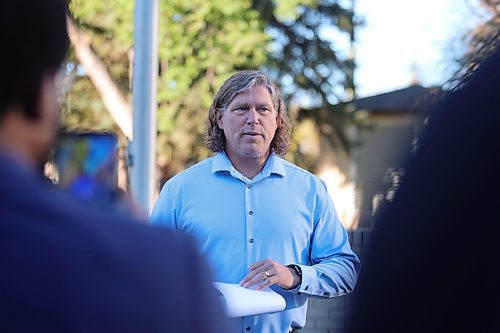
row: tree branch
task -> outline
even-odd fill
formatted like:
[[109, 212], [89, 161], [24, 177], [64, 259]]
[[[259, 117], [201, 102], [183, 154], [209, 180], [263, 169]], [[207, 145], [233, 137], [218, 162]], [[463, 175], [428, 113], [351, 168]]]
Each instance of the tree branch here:
[[72, 21], [68, 17], [67, 22], [68, 32], [71, 43], [74, 48], [76, 56], [81, 65], [85, 68], [87, 74], [102, 98], [106, 108], [118, 126], [126, 137], [131, 140], [133, 136], [133, 123], [132, 110], [131, 106], [110, 76], [103, 62], [95, 55], [90, 46], [88, 39], [80, 32]]

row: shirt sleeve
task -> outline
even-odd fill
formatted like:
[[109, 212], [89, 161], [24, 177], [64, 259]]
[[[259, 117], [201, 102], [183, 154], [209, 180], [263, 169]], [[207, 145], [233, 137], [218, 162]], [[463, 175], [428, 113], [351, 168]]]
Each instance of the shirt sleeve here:
[[315, 210], [315, 227], [311, 238], [310, 259], [309, 265], [298, 264], [302, 271], [302, 283], [297, 287], [291, 291], [317, 297], [326, 298], [344, 295], [352, 291], [356, 284], [360, 270], [360, 262], [358, 257], [352, 250], [349, 243], [347, 232], [341, 223], [338, 217], [332, 201], [323, 183], [317, 197], [317, 202]]

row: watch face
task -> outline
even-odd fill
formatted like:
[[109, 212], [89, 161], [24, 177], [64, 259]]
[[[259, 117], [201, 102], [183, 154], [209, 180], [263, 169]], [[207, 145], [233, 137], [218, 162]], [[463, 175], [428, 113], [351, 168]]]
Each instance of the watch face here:
[[290, 267], [294, 269], [295, 271], [299, 276], [300, 277], [302, 277], [302, 272], [300, 266], [293, 264], [287, 266]]

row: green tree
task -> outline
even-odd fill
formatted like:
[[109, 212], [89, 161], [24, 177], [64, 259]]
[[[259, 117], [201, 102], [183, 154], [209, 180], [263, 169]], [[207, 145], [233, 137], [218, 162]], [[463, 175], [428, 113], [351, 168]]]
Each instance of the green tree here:
[[457, 88], [467, 81], [478, 67], [482, 61], [492, 54], [494, 50], [500, 48], [500, 0], [479, 0], [479, 12], [483, 19], [482, 23], [475, 27], [464, 36], [463, 39], [466, 45], [466, 50], [462, 56], [457, 61], [458, 69], [449, 81], [452, 88]]
[[209, 155], [203, 143], [206, 114], [215, 91], [234, 70], [260, 66], [266, 62], [266, 46], [268, 38], [259, 19], [258, 13], [250, 8], [250, 2], [243, 0], [208, 1], [204, 0], [163, 2], [160, 17], [165, 17], [171, 23], [160, 24], [160, 48], [161, 70], [158, 93], [159, 107], [158, 112], [159, 146], [161, 150], [159, 161], [164, 168], [164, 173], [166, 177], [175, 173]]
[[[345, 117], [345, 110], [338, 111], [330, 107], [353, 89], [352, 72], [354, 64], [350, 55], [338, 51], [329, 35], [333, 29], [353, 38], [352, 11], [339, 5], [340, 1], [326, 0], [191, 0], [161, 0], [160, 4], [159, 23], [158, 133], [158, 161], [165, 179], [210, 154], [204, 147], [203, 136], [207, 109], [216, 90], [227, 77], [236, 70], [248, 68], [261, 68], [273, 75], [292, 104], [306, 100], [314, 107], [325, 107], [340, 118]], [[69, 79], [73, 83], [65, 98], [64, 124], [69, 128], [119, 131], [124, 127], [115, 125], [120, 112], [127, 116], [126, 104], [130, 104], [130, 83], [133, 54], [133, 0], [72, 0], [71, 5], [72, 14], [79, 37], [72, 43], [75, 47], [68, 64]], [[110, 118], [110, 98], [102, 98], [110, 89], [114, 85], [122, 105]], [[95, 73], [94, 67], [87, 64], [100, 62], [109, 77], [102, 86], [97, 83], [105, 73]], [[83, 61], [81, 49], [94, 53], [94, 60]], [[291, 96], [300, 96], [294, 102]]]
[[270, 62], [266, 65], [279, 79], [285, 93], [289, 95], [295, 94], [306, 95], [314, 101], [307, 103], [317, 106], [325, 104], [335, 104], [353, 94], [354, 86], [352, 74], [354, 67], [352, 53], [336, 45], [339, 36], [343, 37], [352, 42], [354, 38], [354, 30], [355, 24], [352, 8], [340, 5], [347, 1], [325, 0], [292, 0], [284, 1], [262, 0], [253, 0], [253, 6], [259, 13], [266, 26], [266, 30], [273, 39], [270, 45]]
[[[168, 177], [209, 154], [203, 144], [204, 119], [212, 97], [220, 83], [236, 69], [262, 66], [266, 61], [266, 45], [269, 37], [264, 33], [257, 11], [250, 9], [250, 1], [240, 0], [206, 1], [202, 0], [184, 1], [160, 1], [159, 26], [159, 58], [158, 101], [159, 161], [164, 173]], [[125, 100], [130, 101], [130, 72], [133, 54], [133, 2], [126, 0], [107, 1], [73, 0], [71, 6], [73, 16], [81, 32], [87, 36], [96, 56], [109, 70], [109, 75], [122, 92]], [[74, 85], [67, 95], [67, 105], [64, 120], [68, 128], [79, 128], [83, 124], [90, 129], [103, 129], [102, 123], [94, 115], [99, 114], [108, 119], [104, 105], [97, 97], [89, 78], [90, 74], [78, 76], [78, 66], [73, 66]]]
[[[333, 149], [348, 155], [351, 144], [345, 130], [356, 121], [341, 102], [354, 98], [355, 90], [353, 75], [355, 66], [352, 47], [354, 40], [356, 22], [352, 8], [354, 1], [320, 0], [292, 0], [284, 1], [262, 0], [253, 0], [253, 8], [259, 11], [261, 18], [265, 23], [266, 30], [272, 38], [270, 45], [269, 60], [265, 67], [277, 79], [286, 98], [294, 111], [292, 117], [298, 126], [305, 120], [312, 121], [315, 125], [315, 129]], [[298, 143], [293, 139], [288, 158], [305, 168], [315, 171], [317, 159], [306, 156], [300, 151]], [[339, 40], [344, 42], [342, 47], [338, 46]]]

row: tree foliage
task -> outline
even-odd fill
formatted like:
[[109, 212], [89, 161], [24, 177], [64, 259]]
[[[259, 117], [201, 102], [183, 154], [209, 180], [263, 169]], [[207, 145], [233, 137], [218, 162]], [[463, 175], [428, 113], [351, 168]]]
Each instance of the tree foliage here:
[[[352, 89], [352, 59], [337, 50], [331, 36], [332, 30], [353, 36], [352, 12], [333, 0], [161, 0], [159, 16], [159, 43], [158, 114], [158, 160], [163, 173], [163, 178], [167, 178], [210, 154], [204, 146], [203, 135], [207, 110], [215, 92], [225, 79], [236, 70], [248, 68], [260, 68], [275, 77], [287, 97], [300, 95], [315, 106], [332, 104], [339, 100], [346, 89]], [[72, 15], [80, 30], [86, 34], [97, 57], [102, 60], [109, 71], [110, 76], [123, 93], [125, 99], [130, 101], [131, 71], [133, 55], [133, 24], [134, 0], [72, 0], [71, 5]], [[68, 72], [73, 84], [67, 94], [63, 120], [68, 128], [105, 129], [117, 131], [91, 83], [73, 54], [69, 59]]]
[[464, 55], [458, 61], [458, 70], [454, 76], [450, 80], [452, 87], [456, 88], [460, 86], [468, 80], [483, 61], [497, 49], [500, 47], [500, 0], [479, 0], [480, 8], [483, 12], [484, 21], [478, 26], [472, 29], [464, 38], [467, 48]]
[[317, 106], [327, 104], [335, 104], [344, 98], [346, 89], [354, 89], [352, 73], [354, 66], [352, 55], [336, 45], [339, 33], [348, 39], [354, 38], [354, 24], [352, 8], [342, 7], [339, 1], [325, 0], [293, 0], [287, 1], [253, 0], [253, 8], [259, 11], [261, 18], [266, 24], [266, 30], [273, 39], [270, 45], [270, 61], [266, 66], [273, 72], [288, 95], [299, 93], [302, 96], [307, 96], [313, 101], [308, 103]]

